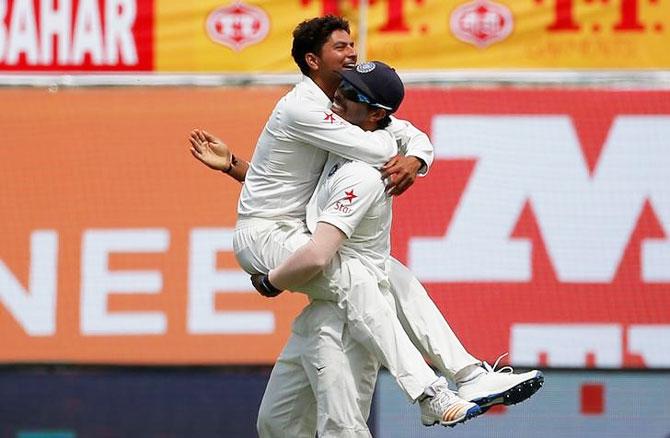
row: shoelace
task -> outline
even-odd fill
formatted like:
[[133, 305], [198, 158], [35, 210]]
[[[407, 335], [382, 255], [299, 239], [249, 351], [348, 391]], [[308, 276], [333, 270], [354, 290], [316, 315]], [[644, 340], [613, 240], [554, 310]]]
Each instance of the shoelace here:
[[501, 360], [502, 359], [509, 354], [508, 352], [499, 356], [492, 367], [486, 362], [483, 362], [483, 365], [487, 372], [491, 372], [504, 373], [504, 372], [513, 373], [513, 368], [510, 366], [505, 366], [501, 368], [496, 371], [496, 368]]

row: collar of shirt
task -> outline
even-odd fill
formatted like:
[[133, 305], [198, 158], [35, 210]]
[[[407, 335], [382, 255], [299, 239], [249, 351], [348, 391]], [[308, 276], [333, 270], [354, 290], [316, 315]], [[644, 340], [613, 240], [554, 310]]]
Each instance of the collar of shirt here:
[[309, 77], [303, 75], [302, 80], [295, 86], [298, 88], [312, 99], [316, 103], [319, 105], [323, 105], [324, 108], [330, 108], [332, 102], [319, 86]]

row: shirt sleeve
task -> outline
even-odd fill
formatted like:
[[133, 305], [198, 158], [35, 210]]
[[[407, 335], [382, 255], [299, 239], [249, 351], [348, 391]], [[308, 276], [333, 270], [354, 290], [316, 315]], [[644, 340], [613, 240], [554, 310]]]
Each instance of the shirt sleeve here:
[[314, 146], [348, 159], [362, 161], [376, 167], [380, 167], [397, 154], [397, 144], [391, 131], [384, 130], [366, 131], [342, 119], [331, 111], [313, 106], [307, 107], [293, 108], [287, 111], [286, 135], [291, 138]]
[[370, 166], [360, 163], [350, 163], [335, 174], [335, 179], [330, 187], [326, 205], [316, 222], [326, 222], [338, 228], [349, 238], [369, 210], [381, 197], [385, 196], [384, 185], [379, 172]]
[[406, 156], [414, 156], [422, 160], [426, 164], [419, 170], [419, 175], [426, 175], [434, 159], [434, 148], [427, 135], [415, 127], [409, 121], [398, 119], [392, 116], [391, 118], [392, 122], [385, 130], [391, 132], [398, 142], [398, 148], [400, 153]]

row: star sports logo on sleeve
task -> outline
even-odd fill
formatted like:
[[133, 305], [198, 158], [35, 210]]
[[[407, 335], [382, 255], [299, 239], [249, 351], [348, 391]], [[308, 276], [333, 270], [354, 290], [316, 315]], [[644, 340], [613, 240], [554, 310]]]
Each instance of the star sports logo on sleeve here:
[[358, 196], [354, 194], [354, 190], [352, 189], [349, 191], [345, 191], [345, 195], [344, 199], [350, 202], [349, 203], [350, 205], [353, 201], [353, 199], [358, 197]]
[[[347, 214], [352, 213], [354, 210], [351, 205], [354, 199], [358, 197], [354, 192], [354, 188], [348, 191], [344, 191], [345, 196], [336, 202], [333, 207], [335, 211], [342, 212], [340, 213]], [[348, 201], [348, 205], [344, 205], [346, 201]]]

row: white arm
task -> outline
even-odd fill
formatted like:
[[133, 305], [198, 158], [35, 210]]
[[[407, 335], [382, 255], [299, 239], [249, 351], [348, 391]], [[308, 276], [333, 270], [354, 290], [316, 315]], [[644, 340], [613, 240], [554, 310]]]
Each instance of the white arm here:
[[298, 287], [306, 283], [323, 270], [330, 262], [347, 236], [335, 226], [324, 222], [319, 222], [313, 235], [309, 242], [299, 248], [278, 266], [269, 272], [269, 281], [275, 287], [282, 290]]
[[397, 154], [397, 143], [391, 132], [386, 130], [366, 131], [344, 120], [327, 109], [313, 107], [311, 108], [292, 108], [287, 111], [287, 118], [286, 133], [289, 137], [348, 159], [361, 161], [376, 167], [380, 167]]

